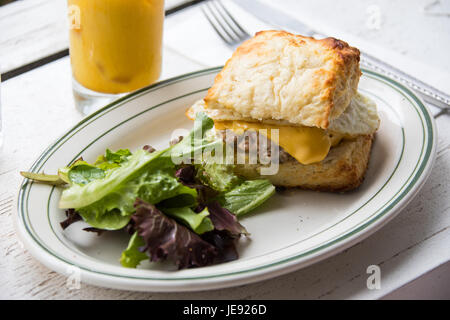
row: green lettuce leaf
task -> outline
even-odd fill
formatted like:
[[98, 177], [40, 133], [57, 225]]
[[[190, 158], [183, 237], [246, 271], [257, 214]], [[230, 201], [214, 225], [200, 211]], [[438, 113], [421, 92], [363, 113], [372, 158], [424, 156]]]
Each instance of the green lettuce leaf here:
[[77, 209], [77, 211], [85, 222], [86, 222], [91, 226], [98, 229], [107, 230], [118, 230], [123, 228], [129, 223], [132, 212], [128, 213], [120, 208], [114, 208], [111, 210], [103, 210], [96, 207], [92, 207], [88, 206], [88, 207]]
[[67, 184], [70, 184], [71, 182], [68, 176], [68, 171], [69, 173], [70, 169], [69, 167], [65, 167], [58, 169], [58, 174], [59, 178]]
[[227, 165], [211, 162], [196, 166], [197, 171], [196, 178], [204, 184], [219, 192], [225, 192], [230, 190], [237, 185], [243, 181], [237, 176], [233, 172], [233, 165]]
[[112, 193], [124, 183], [132, 180], [136, 173], [146, 172], [146, 166], [156, 159], [157, 159], [161, 152], [149, 153], [143, 150], [138, 150], [130, 159], [121, 166], [109, 171], [103, 179], [94, 180], [85, 185], [73, 185], [69, 188], [63, 191], [59, 204], [60, 208], [81, 208], [90, 205]]
[[[64, 190], [60, 199], [59, 208], [75, 208], [86, 222], [93, 227], [101, 229], [112, 230], [123, 228], [129, 221], [132, 214], [135, 210], [133, 205], [136, 199], [139, 198], [151, 204], [157, 204], [164, 200], [172, 198], [191, 207], [196, 203], [197, 193], [195, 189], [181, 184], [175, 176], [175, 164], [172, 159], [179, 157], [183, 158], [193, 156], [198, 152], [222, 144], [220, 139], [210, 137], [208, 133], [213, 126], [213, 121], [204, 114], [198, 113], [192, 132], [179, 143], [162, 151], [150, 153], [144, 150], [138, 150], [132, 154], [129, 150], [123, 149], [113, 152], [108, 149], [104, 155], [99, 157], [93, 165], [78, 162], [74, 164], [85, 165], [75, 171], [75, 166], [70, 168], [68, 176], [71, 180], [71, 170], [74, 180], [70, 187]], [[104, 176], [98, 171], [103, 170]]]
[[140, 262], [149, 258], [146, 254], [139, 251], [139, 248], [145, 246], [145, 242], [141, 236], [140, 237], [136, 231], [131, 237], [128, 245], [126, 249], [122, 253], [120, 260], [121, 265], [125, 267], [132, 268], [136, 268]]
[[212, 222], [209, 217], [209, 212], [207, 208], [200, 212], [196, 214], [190, 207], [184, 207], [180, 208], [159, 208], [163, 213], [181, 222], [187, 226], [193, 231], [198, 234], [202, 234], [205, 232], [214, 230], [214, 226]]
[[240, 216], [249, 212], [259, 206], [275, 193], [275, 188], [269, 180], [260, 179], [262, 180], [251, 180], [245, 181], [231, 190], [219, 196], [217, 199], [222, 206], [238, 216]]
[[132, 154], [128, 149], [120, 149], [115, 152], [110, 151], [112, 150], [106, 149], [105, 157], [105, 161], [116, 163], [120, 164], [128, 159], [126, 158]]
[[195, 200], [190, 194], [181, 194], [171, 198], [161, 201], [158, 205], [159, 207], [166, 208], [177, 208], [188, 207], [192, 208], [198, 206], [198, 202], [196, 198]]
[[186, 163], [191, 163], [191, 159], [201, 159], [204, 153], [212, 152], [219, 148], [223, 148], [223, 141], [213, 135], [211, 129], [213, 128], [214, 124], [213, 120], [208, 117], [205, 113], [199, 111], [196, 115], [193, 129], [188, 136], [184, 137], [182, 141], [166, 150], [164, 156], [169, 156], [175, 164]]
[[57, 186], [63, 185], [67, 183], [67, 180], [64, 180], [59, 174], [57, 175], [53, 175], [41, 173], [37, 173], [22, 171], [20, 171], [20, 173], [23, 177], [37, 182], [44, 183]]
[[175, 168], [169, 159], [159, 157], [164, 152], [157, 152], [149, 153], [144, 150], [138, 150], [118, 167], [107, 172], [104, 178], [92, 181], [84, 185], [74, 184], [69, 188], [63, 191], [59, 204], [60, 208], [75, 208], [86, 222], [95, 228], [113, 230], [122, 228], [129, 222], [131, 214], [135, 211], [133, 204], [137, 198], [156, 204], [163, 200], [184, 194], [193, 198], [192, 204], [197, 196], [196, 190], [183, 185], [174, 176]]
[[105, 171], [93, 165], [91, 165], [84, 161], [77, 161], [77, 164], [70, 168], [68, 172], [68, 178], [72, 183], [81, 184], [83, 185], [97, 179], [101, 179], [105, 177]]
[[110, 151], [112, 150], [107, 149], [104, 155], [99, 156], [93, 165], [101, 169], [106, 171], [107, 170], [115, 168], [120, 166], [121, 163], [128, 160], [128, 157], [132, 155], [132, 153], [127, 149], [120, 149], [115, 152]]

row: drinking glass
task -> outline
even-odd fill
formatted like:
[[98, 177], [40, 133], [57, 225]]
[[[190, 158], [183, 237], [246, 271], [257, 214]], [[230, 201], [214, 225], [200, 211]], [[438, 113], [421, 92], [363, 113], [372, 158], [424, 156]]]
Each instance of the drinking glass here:
[[156, 81], [160, 77], [162, 57], [162, 40], [164, 13], [164, 0], [68, 0], [68, 8], [70, 32], [70, 55], [73, 79], [73, 89], [76, 107], [85, 114], [90, 113], [99, 107], [119, 97], [124, 94], [146, 86]]

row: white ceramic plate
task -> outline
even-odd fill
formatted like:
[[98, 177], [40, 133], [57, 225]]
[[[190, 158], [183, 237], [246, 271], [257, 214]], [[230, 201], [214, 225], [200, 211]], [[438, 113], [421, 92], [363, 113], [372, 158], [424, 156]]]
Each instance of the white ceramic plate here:
[[[99, 237], [81, 230], [83, 225], [75, 224], [63, 231], [59, 224], [65, 218], [64, 211], [57, 208], [60, 190], [45, 185], [24, 181], [18, 195], [16, 226], [21, 239], [34, 257], [53, 270], [68, 275], [77, 267], [82, 281], [100, 286], [132, 290], [153, 291], [178, 291], [201, 290], [239, 285], [273, 277], [304, 267], [337, 253], [368, 236], [394, 217], [415, 195], [429, 174], [435, 154], [436, 134], [433, 118], [420, 99], [399, 83], [370, 71], [364, 71], [359, 87], [362, 92], [372, 98], [378, 105], [381, 123], [373, 148], [369, 168], [362, 186], [356, 191], [343, 194], [322, 193], [298, 190], [275, 196], [253, 213], [240, 220], [251, 233], [251, 240], [242, 240], [239, 245], [240, 258], [233, 262], [207, 267], [176, 271], [163, 264], [145, 263], [137, 269], [130, 269], [119, 266], [120, 253], [127, 245], [128, 237], [122, 232], [110, 232]], [[133, 150], [149, 144], [157, 148], [165, 148], [175, 128], [191, 129], [193, 123], [184, 116], [185, 111], [195, 100], [203, 97], [220, 68], [214, 68], [177, 77], [135, 92], [107, 106], [83, 120], [54, 143], [36, 161], [29, 171], [51, 173], [81, 156], [89, 161], [93, 160], [107, 148], [129, 148]]]

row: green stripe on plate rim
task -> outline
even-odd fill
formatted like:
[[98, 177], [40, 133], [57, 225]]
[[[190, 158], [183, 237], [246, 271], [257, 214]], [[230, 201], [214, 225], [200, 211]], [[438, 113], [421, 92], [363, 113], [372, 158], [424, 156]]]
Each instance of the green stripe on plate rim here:
[[[393, 197], [379, 209], [380, 213], [375, 212], [371, 217], [376, 214], [371, 220], [346, 232], [340, 236], [306, 252], [287, 258], [261, 266], [239, 271], [208, 276], [183, 278], [160, 278], [138, 277], [106, 273], [79, 266], [80, 269], [91, 272], [115, 277], [135, 279], [160, 280], [184, 280], [203, 279], [217, 277], [221, 277], [250, 272], [268, 268], [286, 263], [314, 253], [331, 246], [361, 231], [378, 220], [403, 199], [406, 194], [411, 190], [420, 178], [431, 155], [433, 145], [434, 135], [432, 128], [432, 121], [426, 108], [420, 100], [407, 88], [393, 80], [370, 70], [363, 69], [364, 74], [369, 74], [371, 78], [377, 79], [393, 88], [411, 102], [420, 118], [423, 131], [423, 141], [421, 153], [417, 164], [407, 181]], [[108, 105], [89, 116], [76, 125], [53, 144], [49, 146], [30, 168], [31, 172], [40, 172], [36, 169], [40, 164], [40, 169], [52, 154], [71, 137], [93, 121], [107, 113], [121, 106], [125, 103], [145, 94], [172, 84], [192, 78], [213, 73], [219, 71], [222, 67], [216, 67], [191, 73], [170, 79], [161, 82], [139, 90]], [[27, 183], [25, 178], [19, 191], [18, 200], [19, 215], [28, 233], [39, 247], [55, 258], [68, 264], [77, 266], [77, 264], [66, 260], [45, 246], [34, 231], [28, 224], [28, 195], [34, 182]], [[425, 146], [425, 136], [427, 136], [427, 149], [424, 155], [423, 151]], [[427, 130], [425, 132], [424, 119], [426, 123]], [[24, 209], [26, 197], [26, 215]], [[421, 109], [421, 113], [417, 107]]]

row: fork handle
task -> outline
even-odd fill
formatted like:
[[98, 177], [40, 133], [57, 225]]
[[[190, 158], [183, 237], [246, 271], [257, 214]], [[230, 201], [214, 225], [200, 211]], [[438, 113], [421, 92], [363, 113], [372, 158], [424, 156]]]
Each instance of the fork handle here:
[[413, 77], [394, 67], [368, 54], [361, 52], [361, 59], [360, 63], [364, 66], [393, 78], [417, 92], [418, 92], [425, 102], [429, 103], [441, 109], [450, 110], [450, 95], [447, 94], [425, 83], [418, 79]]

